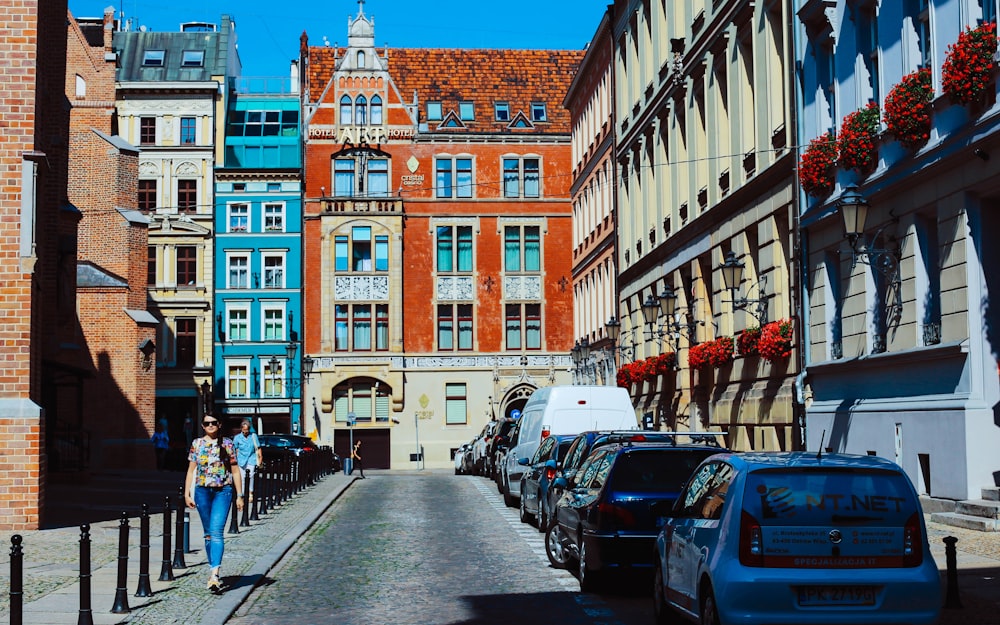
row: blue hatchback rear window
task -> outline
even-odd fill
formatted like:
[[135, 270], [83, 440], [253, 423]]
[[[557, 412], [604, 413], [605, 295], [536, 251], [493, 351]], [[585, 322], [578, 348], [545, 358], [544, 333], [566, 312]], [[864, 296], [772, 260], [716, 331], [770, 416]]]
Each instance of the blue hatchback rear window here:
[[618, 491], [641, 492], [678, 492], [704, 458], [717, 452], [717, 449], [695, 450], [655, 449], [634, 450], [621, 456], [616, 463], [613, 478], [613, 488]]

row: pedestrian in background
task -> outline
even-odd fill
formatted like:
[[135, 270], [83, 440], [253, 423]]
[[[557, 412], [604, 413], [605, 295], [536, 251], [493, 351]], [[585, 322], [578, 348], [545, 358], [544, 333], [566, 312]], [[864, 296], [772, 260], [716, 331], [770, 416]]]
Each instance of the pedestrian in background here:
[[155, 431], [151, 438], [154, 448], [156, 460], [156, 466], [158, 471], [165, 471], [166, 463], [166, 459], [170, 444], [169, 437], [165, 427], [162, 423], [158, 423]]
[[237, 461], [241, 474], [245, 478], [249, 475], [247, 487], [250, 502], [254, 502], [254, 488], [256, 467], [262, 464], [262, 453], [257, 436], [252, 430], [250, 419], [244, 419], [241, 424], [241, 431], [233, 437], [233, 441], [236, 451]]
[[185, 501], [188, 508], [197, 508], [204, 531], [206, 555], [210, 568], [210, 575], [206, 587], [216, 593], [222, 590], [220, 571], [224, 550], [224, 529], [234, 495], [239, 509], [243, 509], [242, 481], [232, 440], [221, 436], [219, 419], [207, 414], [201, 422], [206, 434], [193, 442], [189, 454], [189, 464], [185, 485]]
[[362, 442], [358, 439], [355, 443], [351, 453], [352, 464], [351, 473], [356, 469], [360, 472], [360, 479], [365, 479], [362, 460], [360, 453], [360, 449]]

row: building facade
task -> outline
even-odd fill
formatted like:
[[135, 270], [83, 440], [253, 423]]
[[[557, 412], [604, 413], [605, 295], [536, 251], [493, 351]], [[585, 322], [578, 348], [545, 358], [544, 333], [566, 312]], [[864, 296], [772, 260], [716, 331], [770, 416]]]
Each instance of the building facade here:
[[[789, 6], [782, 2], [656, 2], [648, 0], [619, 0], [613, 4], [614, 72], [618, 226], [619, 308], [622, 335], [636, 342], [634, 360], [659, 367], [652, 376], [641, 373], [626, 381], [641, 416], [658, 427], [728, 431], [727, 444], [736, 449], [791, 450], [802, 443], [792, 384], [798, 371], [796, 347], [769, 361], [749, 348], [751, 336], [771, 323], [788, 319], [798, 329], [795, 229], [794, 136]], [[731, 269], [737, 274], [732, 285], [725, 281]], [[733, 354], [733, 345], [744, 345], [744, 351]]]
[[564, 99], [564, 105], [570, 112], [572, 122], [573, 204], [573, 273], [575, 342], [572, 354], [574, 365], [574, 382], [588, 384], [616, 384], [617, 362], [632, 359], [635, 338], [629, 333], [613, 337], [614, 329], [620, 330], [617, 281], [618, 269], [616, 260], [617, 238], [615, 131], [612, 19], [614, 13], [609, 8], [601, 20], [578, 71]]
[[366, 465], [399, 468], [451, 466], [453, 450], [477, 434], [488, 420], [515, 415], [535, 387], [570, 382], [572, 283], [570, 176], [570, 122], [558, 99], [565, 93], [583, 52], [494, 50], [376, 49], [373, 21], [361, 11], [348, 20], [348, 47], [312, 47], [302, 40], [304, 173], [305, 350], [316, 362], [304, 396], [309, 401], [305, 430], [344, 453], [352, 437], [366, 441]]
[[215, 415], [226, 418], [234, 428], [242, 418], [250, 418], [258, 432], [300, 432], [302, 355], [299, 345], [299, 331], [302, 322], [301, 295], [302, 266], [301, 261], [301, 147], [299, 99], [295, 94], [265, 94], [239, 93], [230, 102], [226, 118], [224, 166], [215, 170], [215, 340], [213, 392]]
[[166, 420], [172, 440], [185, 440], [184, 421], [199, 422], [205, 404], [201, 389], [206, 382], [212, 383], [213, 333], [215, 329], [213, 305], [214, 251], [214, 168], [223, 158], [224, 117], [232, 89], [232, 79], [240, 74], [234, 22], [224, 14], [220, 24], [186, 23], [179, 32], [117, 31], [113, 43], [119, 54], [116, 101], [120, 136], [141, 149], [139, 164], [138, 208], [149, 217], [148, 276], [149, 311], [161, 321], [157, 335], [156, 365], [157, 369], [156, 420]]
[[[901, 2], [795, 2], [802, 144], [833, 134], [839, 152], [837, 164], [805, 179], [801, 219], [803, 254], [807, 268], [806, 409], [808, 448], [828, 447], [838, 451], [876, 454], [899, 462], [928, 501], [929, 510], [949, 510], [947, 502], [981, 498], [981, 489], [998, 485], [1000, 434], [996, 416], [1000, 398], [997, 371], [997, 307], [992, 303], [1000, 259], [987, 242], [997, 230], [998, 162], [989, 157], [1000, 149], [1000, 119], [992, 54], [982, 65], [989, 73], [982, 79], [970, 78], [980, 91], [971, 98], [949, 87], [960, 68], [949, 64], [960, 34], [982, 22], [995, 24], [997, 6], [993, 0]], [[844, 159], [858, 154], [854, 142], [858, 111], [876, 111], [878, 126], [861, 132], [872, 140], [860, 152], [871, 165]], [[932, 94], [898, 111], [899, 85], [920, 79], [920, 69]], [[845, 213], [861, 207], [858, 227], [846, 228]], [[906, 118], [916, 124], [906, 133], [899, 124]]]

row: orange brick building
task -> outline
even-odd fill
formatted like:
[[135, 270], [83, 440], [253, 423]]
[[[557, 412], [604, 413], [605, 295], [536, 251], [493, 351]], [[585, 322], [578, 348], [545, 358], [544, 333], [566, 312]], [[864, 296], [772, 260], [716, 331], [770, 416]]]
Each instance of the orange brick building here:
[[488, 420], [514, 414], [538, 386], [569, 383], [573, 329], [570, 119], [560, 104], [584, 52], [580, 51], [418, 49], [375, 49], [373, 21], [361, 11], [349, 23], [348, 47], [311, 47], [303, 34], [301, 56], [305, 182], [303, 243], [304, 259], [305, 352], [316, 360], [303, 397], [314, 406], [303, 430], [344, 453], [352, 437], [365, 441], [366, 467], [450, 466], [453, 450], [476, 435]]
[[66, 323], [74, 310], [73, 285], [65, 283], [68, 276], [60, 270], [61, 242], [75, 241], [75, 217], [60, 209], [65, 203], [68, 112], [64, 104], [63, 78], [66, 64], [66, 2], [62, 0], [19, 0], [0, 4], [0, 21], [5, 25], [0, 35], [0, 58], [5, 59], [0, 74], [4, 87], [0, 116], [4, 126], [0, 152], [0, 502], [0, 529], [31, 529], [39, 526], [44, 498], [44, 437], [46, 416], [58, 390], [48, 383], [64, 372], [71, 382], [77, 379], [69, 365], [64, 340], [71, 339], [73, 327]]

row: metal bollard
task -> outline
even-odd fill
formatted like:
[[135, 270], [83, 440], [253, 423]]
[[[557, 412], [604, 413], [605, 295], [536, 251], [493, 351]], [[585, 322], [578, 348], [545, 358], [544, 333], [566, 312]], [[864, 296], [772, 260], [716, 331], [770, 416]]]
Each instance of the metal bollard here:
[[171, 505], [169, 496], [165, 496], [164, 501], [164, 511], [163, 520], [164, 524], [161, 571], [158, 581], [174, 581], [174, 577], [171, 565]]
[[953, 536], [947, 536], [942, 539], [945, 544], [947, 578], [945, 608], [963, 608], [959, 595], [957, 567], [957, 551], [956, 546], [958, 539]]
[[250, 508], [249, 504], [250, 492], [250, 483], [251, 469], [247, 468], [244, 472], [243, 489], [243, 494], [244, 506], [242, 512], [240, 525], [245, 527], [250, 525], [250, 521], [249, 512]]
[[91, 544], [90, 533], [90, 526], [87, 522], [80, 526], [81, 531], [80, 544], [80, 571], [79, 575], [80, 583], [80, 606], [78, 616], [78, 625], [94, 625], [91, 603], [91, 567], [90, 548]]
[[259, 514], [263, 515], [267, 513], [267, 509], [268, 503], [267, 496], [269, 485], [269, 479], [270, 461], [265, 461], [258, 467], [255, 488], [256, 492], [255, 501], [255, 505], [259, 505]]
[[149, 597], [153, 594], [151, 590], [149, 572], [150, 528], [149, 508], [147, 504], [143, 503], [140, 518], [140, 569], [137, 588], [135, 595], [137, 597]]
[[22, 625], [23, 619], [23, 560], [22, 535], [16, 534], [11, 537], [10, 566], [10, 625]]
[[126, 587], [127, 581], [128, 555], [129, 529], [129, 522], [127, 512], [123, 511], [121, 516], [119, 528], [119, 539], [118, 562], [116, 591], [113, 606], [110, 613], [119, 614], [131, 612], [128, 604]]
[[235, 489], [233, 487], [233, 495], [231, 501], [231, 520], [228, 532], [230, 534], [237, 534], [240, 532], [239, 527], [237, 501]]
[[253, 487], [254, 485], [252, 496], [253, 501], [248, 502], [245, 499], [245, 505], [250, 505], [250, 512], [249, 521], [259, 521], [258, 508], [260, 478], [262, 474], [262, 467], [258, 465], [254, 467]]
[[179, 487], [179, 501], [178, 505], [175, 526], [175, 534], [176, 536], [172, 566], [173, 569], [183, 569], [187, 568], [184, 557], [184, 549], [181, 538], [184, 533], [184, 516], [181, 511], [185, 509], [184, 492], [184, 487]]
[[190, 510], [185, 507], [184, 512], [184, 524], [183, 545], [185, 553], [191, 553], [190, 542]]

